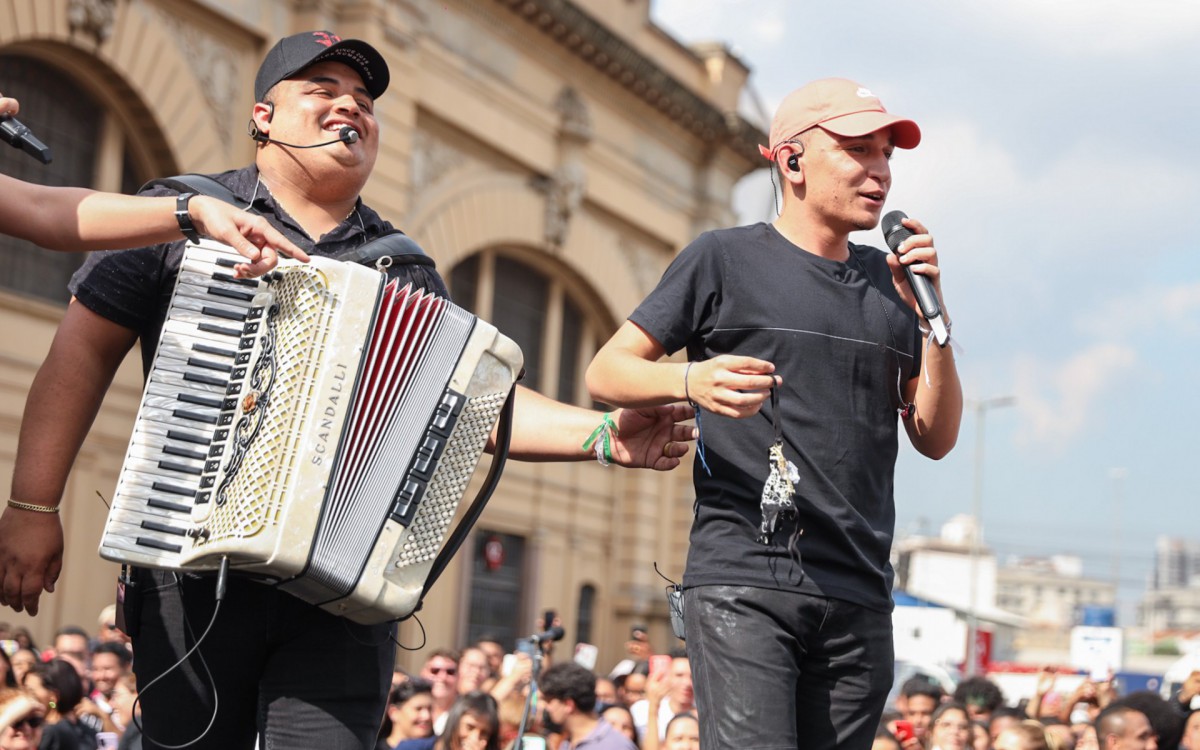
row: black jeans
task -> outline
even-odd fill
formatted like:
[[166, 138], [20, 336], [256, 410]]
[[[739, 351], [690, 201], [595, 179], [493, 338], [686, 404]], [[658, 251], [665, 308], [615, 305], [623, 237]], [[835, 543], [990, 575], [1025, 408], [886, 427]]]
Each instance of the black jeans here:
[[363, 626], [335, 616], [276, 589], [232, 575], [217, 621], [197, 654], [153, 686], [150, 682], [168, 670], [194, 643], [208, 625], [214, 608], [215, 576], [192, 576], [160, 571], [135, 570], [141, 598], [140, 611], [133, 623], [135, 660], [147, 749], [180, 744], [204, 735], [191, 749], [250, 750], [261, 732], [260, 750], [353, 750], [373, 748], [386, 706], [394, 657], [391, 625]]
[[706, 750], [733, 750], [870, 748], [891, 683], [894, 669], [891, 615], [843, 601], [784, 591], [741, 586], [703, 586], [685, 590], [686, 643], [692, 672], [700, 726], [700, 746]]

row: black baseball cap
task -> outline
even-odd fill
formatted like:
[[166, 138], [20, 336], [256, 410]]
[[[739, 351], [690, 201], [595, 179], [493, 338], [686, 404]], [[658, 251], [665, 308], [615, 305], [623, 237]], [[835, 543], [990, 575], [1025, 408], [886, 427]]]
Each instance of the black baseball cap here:
[[257, 73], [255, 81], [255, 100], [261, 102], [273, 86], [315, 63], [326, 61], [333, 61], [345, 64], [358, 73], [372, 98], [377, 98], [385, 92], [390, 80], [389, 69], [384, 59], [374, 47], [360, 40], [342, 38], [330, 31], [311, 31], [288, 36], [277, 42], [267, 54]]

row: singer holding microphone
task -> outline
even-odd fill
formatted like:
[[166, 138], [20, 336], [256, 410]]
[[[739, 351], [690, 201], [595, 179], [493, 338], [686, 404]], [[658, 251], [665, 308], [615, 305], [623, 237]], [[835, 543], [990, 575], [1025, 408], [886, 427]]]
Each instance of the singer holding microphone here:
[[[870, 748], [893, 678], [891, 547], [895, 517], [893, 482], [900, 424], [917, 451], [936, 460], [946, 455], [957, 441], [963, 398], [951, 347], [940, 333], [929, 343], [924, 331], [948, 327], [934, 240], [921, 222], [905, 218], [893, 236], [896, 254], [849, 242], [850, 232], [876, 228], [892, 183], [889, 161], [894, 149], [917, 147], [921, 134], [915, 122], [889, 114], [869, 89], [842, 78], [810, 82], [784, 99], [773, 119], [769, 147], [759, 147], [781, 185], [782, 210], [775, 222], [706, 232], [679, 254], [654, 290], [596, 356], [586, 376], [593, 398], [629, 407], [688, 400], [696, 406], [699, 431], [694, 473], [697, 500], [684, 581], [684, 621], [704, 748]], [[938, 304], [923, 318], [905, 268]], [[687, 363], [660, 361], [680, 349], [687, 350]]]
[[[140, 246], [148, 243], [173, 241], [184, 236], [176, 214], [176, 200], [169, 198], [145, 198], [71, 187], [53, 187], [26, 182], [0, 174], [0, 232], [25, 239], [47, 249], [63, 251], [85, 251]], [[263, 219], [208, 196], [196, 196], [185, 208], [196, 231], [231, 246], [249, 260], [236, 268], [239, 276], [257, 276], [274, 268], [280, 255], [307, 262], [308, 256]], [[11, 122], [20, 109], [16, 99], [0, 96], [0, 125]], [[41, 153], [49, 150], [29, 147], [29, 140], [11, 144], [25, 150]]]

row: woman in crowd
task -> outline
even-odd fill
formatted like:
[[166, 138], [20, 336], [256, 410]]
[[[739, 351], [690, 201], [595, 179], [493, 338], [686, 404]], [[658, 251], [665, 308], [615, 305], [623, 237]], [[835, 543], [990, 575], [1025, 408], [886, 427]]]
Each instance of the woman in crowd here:
[[930, 750], [966, 750], [971, 737], [971, 724], [965, 707], [960, 704], [950, 702], [940, 705], [932, 716], [930, 728]]
[[1055, 746], [1050, 742], [1047, 732], [1040, 722], [1032, 720], [1026, 720], [1015, 726], [1004, 730], [997, 737], [993, 745], [994, 750], [1056, 750]]
[[10, 664], [14, 681], [14, 686], [18, 686], [22, 685], [25, 674], [30, 671], [39, 660], [35, 652], [27, 648], [20, 648], [9, 657]]
[[699, 727], [697, 717], [689, 713], [682, 713], [674, 716], [667, 724], [665, 740], [662, 745], [662, 750], [699, 750]]
[[445, 729], [441, 737], [402, 741], [395, 750], [500, 750], [499, 737], [499, 719], [496, 700], [488, 694], [476, 691], [462, 696], [454, 703], [449, 712]]
[[31, 651], [37, 654], [38, 648], [34, 642], [30, 631], [25, 626], [18, 626], [11, 631], [11, 639], [17, 642], [19, 648]]
[[35, 699], [24, 690], [14, 689], [0, 689], [0, 750], [35, 750], [41, 741], [44, 719], [40, 707]]
[[632, 715], [627, 707], [619, 704], [606, 707], [601, 715], [613, 728], [630, 739], [636, 745], [641, 747]]
[[132, 673], [125, 673], [118, 679], [113, 690], [111, 704], [113, 708], [113, 717], [121, 732], [121, 736], [118, 750], [142, 750], [142, 733], [134, 717], [140, 714], [140, 706], [135, 710], [135, 704], [137, 697], [136, 676]]
[[96, 731], [78, 720], [76, 710], [84, 699], [82, 681], [72, 664], [60, 659], [54, 659], [47, 663], [38, 663], [25, 675], [23, 685], [41, 705], [46, 718], [46, 724], [39, 747], [43, 750], [91, 750], [97, 746]]
[[394, 748], [403, 740], [422, 739], [432, 736], [433, 730], [431, 683], [422, 679], [412, 679], [393, 687], [390, 693], [384, 728], [389, 728], [385, 740], [387, 748]]

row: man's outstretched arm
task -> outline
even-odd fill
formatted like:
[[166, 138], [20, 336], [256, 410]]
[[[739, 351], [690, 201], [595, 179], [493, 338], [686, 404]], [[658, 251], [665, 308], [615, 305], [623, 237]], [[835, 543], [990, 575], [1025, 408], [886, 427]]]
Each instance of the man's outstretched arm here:
[[772, 363], [750, 357], [723, 354], [709, 360], [686, 363], [660, 361], [666, 353], [661, 343], [634, 322], [626, 321], [596, 355], [587, 372], [587, 384], [594, 399], [629, 408], [690, 400], [707, 411], [735, 418], [749, 416], [757, 412], [768, 395], [775, 377]]
[[[519, 385], [515, 395], [513, 427], [510, 449], [510, 458], [528, 461], [580, 461], [595, 458], [593, 450], [582, 447], [594, 430], [603, 423], [604, 413], [559, 402]], [[694, 415], [692, 409], [681, 403], [640, 409], [620, 409], [610, 413], [613, 424], [610, 453], [613, 463], [626, 467], [665, 470], [674, 469], [688, 450], [686, 443], [693, 439], [693, 426], [683, 423]], [[488, 446], [490, 451], [495, 436], [494, 432]]]

